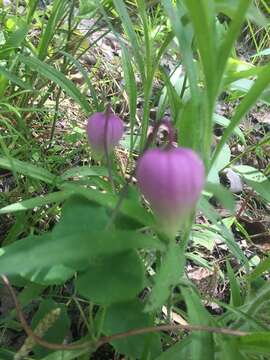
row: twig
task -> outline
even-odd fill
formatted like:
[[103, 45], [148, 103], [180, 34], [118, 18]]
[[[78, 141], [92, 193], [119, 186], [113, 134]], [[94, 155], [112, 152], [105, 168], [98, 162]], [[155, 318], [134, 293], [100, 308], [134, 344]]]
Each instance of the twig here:
[[109, 342], [120, 339], [137, 335], [149, 333], [154, 333], [164, 331], [178, 331], [182, 330], [191, 331], [202, 331], [227, 335], [234, 336], [246, 336], [251, 333], [238, 330], [229, 329], [229, 328], [212, 327], [201, 325], [186, 325], [182, 324], [176, 325], [162, 325], [153, 327], [149, 327], [131, 330], [126, 332], [114, 334], [115, 335], [102, 337], [96, 343], [92, 341], [88, 341], [81, 343], [61, 344], [48, 342], [44, 340], [35, 334], [27, 323], [23, 314], [21, 306], [13, 289], [8, 279], [5, 275], [1, 275], [4, 284], [9, 291], [13, 299], [18, 316], [21, 323], [22, 327], [28, 336], [34, 339], [37, 344], [43, 347], [53, 350], [63, 350], [96, 349], [101, 346]]

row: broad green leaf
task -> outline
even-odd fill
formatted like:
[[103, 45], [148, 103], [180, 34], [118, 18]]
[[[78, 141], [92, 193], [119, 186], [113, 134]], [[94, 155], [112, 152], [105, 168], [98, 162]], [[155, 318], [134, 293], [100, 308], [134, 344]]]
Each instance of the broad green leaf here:
[[[189, 318], [189, 323], [192, 324], [211, 326], [212, 324], [212, 319], [203, 306], [199, 297], [192, 288], [186, 289], [188, 288], [181, 287], [181, 291], [184, 297], [187, 307]], [[214, 359], [214, 347], [213, 334], [206, 332], [193, 332], [191, 336], [190, 356], [192, 360], [203, 360], [207, 359], [209, 360]]]
[[111, 209], [113, 214], [117, 206], [118, 211], [123, 214], [146, 226], [153, 226], [154, 222], [153, 215], [143, 207], [142, 207], [138, 201], [139, 196], [137, 191], [135, 191], [137, 195], [130, 198], [125, 196], [119, 207], [118, 205], [119, 197], [111, 193], [100, 192], [95, 189], [80, 187], [75, 184], [69, 183], [64, 183], [59, 186], [60, 188], [71, 191], [75, 194], [83, 196], [87, 199], [107, 208]]
[[102, 231], [106, 226], [108, 222], [109, 218], [105, 208], [98, 206], [84, 197], [76, 195], [73, 195], [66, 201], [62, 209], [62, 215], [60, 220], [53, 229], [52, 234], [53, 238], [56, 239], [60, 238], [66, 235], [73, 234], [75, 238], [78, 232], [84, 232], [84, 233], [96, 231]]
[[19, 60], [21, 60], [24, 64], [28, 66], [33, 70], [37, 71], [41, 75], [52, 81], [58, 85], [75, 101], [79, 104], [86, 114], [89, 114], [90, 110], [90, 107], [86, 98], [78, 89], [71, 80], [67, 79], [64, 74], [57, 70], [53, 67], [45, 63], [34, 57], [27, 57], [23, 55], [19, 55]]
[[232, 168], [241, 175], [244, 179], [246, 183], [260, 194], [266, 201], [270, 202], [270, 182], [268, 178], [261, 172], [255, 168], [245, 165], [237, 165]]
[[[104, 322], [103, 331], [106, 335], [110, 335], [135, 329], [154, 326], [154, 318], [148, 314], [143, 312], [143, 305], [138, 299], [131, 302], [120, 303], [110, 306], [107, 310]], [[133, 358], [142, 359], [142, 354], [149, 353], [148, 358], [151, 359], [155, 359], [161, 352], [161, 343], [159, 334], [155, 333], [147, 333], [149, 334], [138, 335], [117, 340], [111, 342], [115, 349], [120, 353]]]
[[42, 268], [32, 271], [23, 273], [20, 273], [21, 276], [26, 279], [37, 284], [44, 285], [44, 286], [53, 285], [59, 285], [63, 284], [75, 274], [75, 270], [72, 269], [66, 266], [60, 264], [47, 268]]
[[[60, 308], [61, 310], [60, 315], [48, 330], [42, 337], [45, 340], [49, 342], [60, 343], [63, 341], [69, 330], [70, 322], [67, 313], [67, 309], [65, 305], [57, 303], [50, 299], [42, 301], [38, 310], [35, 314], [32, 321], [32, 326], [34, 330], [38, 324], [43, 320], [45, 316], [55, 309]], [[36, 359], [44, 356], [53, 351], [44, 348], [44, 347], [37, 346], [33, 349]]]
[[[60, 238], [47, 234], [43, 236], [30, 236], [27, 238], [19, 240], [8, 246], [0, 249], [0, 274], [17, 274], [44, 269], [62, 264], [75, 269], [79, 269], [86, 268], [89, 263], [100, 256], [114, 255], [132, 249], [156, 249], [163, 250], [163, 246], [157, 239], [132, 231], [112, 231], [100, 230], [98, 231], [80, 231], [70, 234], [63, 234]], [[89, 211], [89, 223], [94, 225], [98, 220], [99, 212], [95, 209], [91, 214]]]
[[160, 309], [167, 300], [170, 295], [173, 288], [178, 284], [181, 279], [182, 271], [183, 273], [184, 256], [185, 255], [181, 254], [179, 246], [176, 244], [171, 243], [168, 248], [160, 267], [157, 272], [154, 278], [154, 285], [151, 292], [146, 304], [145, 309], [146, 312], [151, 312]]
[[128, 251], [112, 256], [102, 257], [93, 262], [84, 272], [79, 274], [75, 282], [78, 293], [94, 303], [107, 305], [112, 303], [131, 300], [135, 298], [143, 288], [144, 276], [144, 269], [141, 261], [138, 255], [135, 251]]

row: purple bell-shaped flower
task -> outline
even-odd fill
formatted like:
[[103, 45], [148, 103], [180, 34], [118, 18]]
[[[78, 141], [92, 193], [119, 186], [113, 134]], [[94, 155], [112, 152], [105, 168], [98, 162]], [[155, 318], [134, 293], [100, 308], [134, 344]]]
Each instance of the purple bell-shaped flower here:
[[109, 106], [105, 112], [98, 112], [93, 114], [88, 120], [87, 127], [87, 131], [89, 142], [95, 155], [102, 157], [107, 153], [110, 153], [113, 149], [119, 142], [123, 135], [124, 130], [124, 126], [122, 120], [116, 115], [112, 111]]
[[151, 206], [153, 211], [157, 217], [162, 228], [167, 232], [171, 234], [175, 234], [179, 228], [181, 222], [185, 216], [189, 214], [196, 204], [204, 185], [204, 181], [205, 175], [203, 162], [193, 150], [181, 147], [174, 147], [170, 144], [166, 149], [157, 148], [147, 150], [141, 157], [138, 162], [136, 174], [140, 190]]

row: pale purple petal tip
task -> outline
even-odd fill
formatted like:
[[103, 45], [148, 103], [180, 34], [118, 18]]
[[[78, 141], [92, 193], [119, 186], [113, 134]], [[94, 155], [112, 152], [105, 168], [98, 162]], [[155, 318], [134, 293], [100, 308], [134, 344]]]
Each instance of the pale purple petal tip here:
[[179, 219], [190, 211], [195, 205], [203, 188], [205, 175], [203, 162], [193, 150], [179, 147], [178, 148], [162, 149], [151, 149], [145, 152], [138, 162], [136, 173], [139, 187], [142, 193], [149, 202], [154, 212], [161, 218], [170, 220], [173, 219]]

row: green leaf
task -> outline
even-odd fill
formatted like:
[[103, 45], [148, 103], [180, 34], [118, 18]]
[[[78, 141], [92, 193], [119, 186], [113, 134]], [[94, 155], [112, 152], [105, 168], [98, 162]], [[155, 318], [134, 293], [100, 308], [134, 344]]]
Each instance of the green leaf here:
[[55, 184], [57, 177], [45, 169], [38, 167], [27, 162], [24, 162], [13, 158], [1, 157], [0, 158], [0, 168], [2, 168], [10, 170], [16, 173], [17, 172], [26, 176], [39, 180], [43, 181], [46, 183], [51, 184]]
[[267, 259], [261, 261], [257, 267], [249, 274], [248, 279], [248, 280], [252, 281], [254, 280], [260, 276], [265, 272], [270, 270], [270, 257], [265, 258]]
[[231, 155], [231, 153], [230, 148], [228, 144], [224, 144], [222, 151], [219, 154], [212, 166], [208, 174], [207, 179], [208, 182], [216, 184], [219, 184], [219, 174], [220, 170], [221, 170], [227, 166], [230, 161]]
[[221, 360], [230, 360], [234, 359], [241, 360], [247, 360], [247, 359], [240, 351], [237, 339], [232, 337], [219, 336], [220, 341], [220, 347], [219, 345], [220, 350], [218, 359]]
[[0, 357], [1, 359], [10, 360], [14, 360], [15, 353], [5, 349], [1, 348], [0, 351]]
[[75, 101], [79, 104], [87, 115], [90, 111], [90, 107], [86, 98], [78, 89], [73, 83], [73, 82], [65, 77], [65, 75], [51, 66], [43, 62], [36, 58], [28, 56], [28, 57], [23, 55], [19, 55], [19, 59], [26, 65], [30, 67], [31, 69], [37, 71], [41, 75], [52, 81], [58, 85]]
[[229, 125], [225, 130], [220, 141], [217, 146], [214, 155], [212, 159], [212, 163], [214, 163], [219, 155], [223, 149], [224, 144], [225, 144], [231, 135], [234, 130], [239, 124], [244, 116], [249, 110], [256, 102], [265, 89], [269, 86], [270, 80], [270, 64], [266, 64], [260, 71], [256, 81], [244, 98], [237, 107]]
[[235, 207], [235, 203], [233, 195], [230, 191], [223, 186], [219, 184], [214, 184], [210, 182], [207, 182], [205, 187], [205, 191], [206, 191], [213, 194], [220, 202], [225, 208], [229, 210], [234, 211]]
[[[154, 326], [154, 320], [152, 316], [143, 312], [143, 304], [138, 300], [131, 301], [133, 302], [120, 303], [110, 306], [107, 310], [104, 322], [103, 331], [106, 335], [110, 335], [135, 329]], [[159, 334], [155, 333], [147, 333], [149, 334], [138, 335], [117, 340], [111, 342], [115, 349], [121, 354], [138, 359], [142, 359], [142, 355], [148, 352], [148, 359], [155, 359], [161, 352], [161, 343]]]
[[154, 360], [175, 360], [184, 359], [191, 360], [190, 355], [192, 344], [192, 336], [190, 335], [178, 341], [175, 345], [174, 345], [160, 355]]
[[181, 278], [183, 263], [184, 265], [184, 255], [180, 251], [179, 245], [171, 243], [168, 248], [167, 252], [166, 252], [160, 268], [154, 278], [154, 285], [146, 304], [145, 311], [150, 312], [160, 309], [166, 301], [170, 295], [172, 290], [179, 282]]
[[270, 182], [266, 176], [261, 172], [255, 168], [245, 165], [237, 165], [233, 167], [233, 169], [240, 174], [248, 185], [258, 192], [258, 194], [262, 196], [266, 201], [270, 202]]
[[87, 16], [91, 15], [91, 14], [96, 7], [95, 2], [95, 0], [80, 0], [79, 5], [79, 17], [81, 17], [85, 18]]
[[54, 228], [52, 232], [52, 237], [56, 239], [72, 233], [75, 237], [78, 232], [85, 232], [102, 231], [106, 226], [108, 222], [109, 218], [105, 208], [98, 206], [84, 197], [76, 195], [72, 195], [65, 203], [62, 209], [62, 215], [60, 220]]
[[53, 203], [57, 203], [61, 202], [67, 198], [71, 195], [71, 191], [60, 191], [52, 193], [51, 193], [47, 195], [40, 196], [30, 199], [25, 200], [9, 205], [6, 206], [0, 209], [0, 214], [4, 214], [16, 212], [20, 211], [24, 211], [32, 209], [38, 207]]
[[216, 57], [217, 48], [215, 38], [216, 32], [214, 20], [214, 10], [213, 1], [197, 0], [185, 0], [184, 2], [188, 10], [188, 14], [193, 24], [194, 29], [200, 55], [205, 78], [208, 99], [210, 104], [214, 101], [216, 94], [217, 89], [216, 82], [216, 76], [213, 76], [217, 69], [217, 55]]
[[110, 256], [99, 258], [90, 265], [85, 272], [79, 274], [75, 283], [78, 293], [94, 303], [106, 305], [117, 302], [130, 300], [136, 297], [142, 289], [144, 280], [144, 269], [141, 261], [138, 255], [135, 251], [130, 251]]
[[19, 78], [13, 73], [5, 68], [1, 66], [0, 67], [0, 74], [6, 78], [13, 83], [17, 85], [23, 89], [28, 90], [33, 90], [30, 84], [27, 83], [23, 81]]
[[134, 127], [136, 123], [137, 100], [137, 86], [132, 64], [127, 47], [122, 43], [121, 44], [121, 50], [123, 69], [124, 73], [125, 87], [126, 90], [128, 95], [129, 107], [130, 129], [131, 132], [130, 137], [130, 148], [129, 150], [131, 154], [135, 146], [134, 142]]
[[40, 38], [38, 48], [38, 58], [42, 61], [46, 58], [48, 50], [49, 47], [53, 37], [55, 34], [58, 24], [59, 21], [63, 15], [65, 11], [65, 6], [67, 2], [67, 0], [54, 0], [52, 3], [52, 10], [46, 24], [47, 25], [42, 27], [45, 29], [40, 36]]
[[143, 58], [141, 54], [142, 54], [142, 50], [140, 45], [139, 44], [138, 38], [133, 25], [125, 4], [123, 0], [113, 0], [117, 13], [119, 16], [123, 25], [125, 31], [130, 41], [130, 44], [132, 48], [134, 57], [135, 57], [142, 79], [146, 78], [145, 77], [145, 70]]
[[230, 291], [231, 295], [230, 300], [230, 304], [234, 307], [238, 307], [242, 305], [243, 303], [241, 295], [241, 292], [239, 283], [237, 281], [236, 277], [230, 264], [228, 260], [226, 261], [227, 271], [230, 283]]
[[[64, 350], [58, 351], [54, 351], [56, 352], [51, 353], [45, 357], [42, 358], [42, 360], [78, 360], [80, 356], [86, 353], [89, 353], [89, 349], [85, 349], [81, 350], [68, 350], [62, 351]], [[13, 358], [11, 359], [13, 360]]]
[[[107, 231], [80, 231], [70, 234], [66, 233], [59, 237], [53, 237], [50, 233], [43, 236], [30, 236], [27, 238], [19, 240], [8, 246], [0, 249], [0, 274], [18, 274], [30, 271], [35, 271], [42, 268], [47, 269], [50, 267], [62, 264], [75, 269], [80, 269], [88, 267], [89, 263], [100, 256], [110, 256], [132, 249], [155, 249], [164, 250], [162, 244], [157, 240], [145, 235], [129, 231]], [[95, 226], [95, 222], [98, 222], [98, 211], [96, 208], [91, 214], [89, 211], [89, 224]]]
[[[193, 324], [210, 326], [212, 325], [212, 321], [210, 316], [203, 306], [199, 297], [192, 288], [186, 289], [188, 288], [181, 287], [181, 291], [185, 299], [187, 307], [190, 322], [188, 323]], [[209, 360], [214, 359], [214, 347], [213, 334], [206, 332], [195, 332], [191, 334], [192, 341], [191, 339], [190, 356], [192, 360], [203, 360], [207, 359]]]
[[[215, 113], [213, 116], [213, 118], [214, 122], [224, 127], [228, 127], [230, 123], [230, 120], [225, 117]], [[245, 137], [243, 133], [239, 127], [235, 127], [234, 131], [233, 131], [236, 136], [240, 139], [243, 144], [247, 144], [246, 143]]]
[[249, 335], [247, 335], [238, 339], [238, 345], [241, 350], [245, 352], [256, 354], [270, 354], [270, 345], [269, 347], [270, 341], [270, 333], [268, 332], [256, 332], [258, 333], [253, 333]]
[[202, 196], [199, 202], [199, 207], [208, 219], [213, 223], [215, 227], [217, 232], [223, 237], [225, 243], [228, 247], [230, 250], [239, 261], [247, 266], [248, 262], [247, 258], [246, 257], [241, 249], [235, 240], [232, 234], [225, 226], [222, 222], [220, 217], [212, 205], [210, 205], [208, 201], [203, 197]]
[[[48, 330], [42, 337], [45, 340], [49, 342], [60, 343], [63, 341], [69, 330], [70, 322], [67, 313], [66, 305], [57, 303], [50, 299], [42, 301], [39, 308], [37, 312], [34, 316], [32, 322], [32, 326], [34, 330], [39, 323], [39, 322], [43, 320], [45, 316], [53, 310], [58, 308], [62, 309], [60, 315]], [[43, 348], [45, 347], [36, 346], [33, 350], [36, 358], [43, 357], [53, 351]]]
[[76, 167], [69, 169], [62, 174], [61, 177], [64, 180], [66, 180], [73, 177], [83, 177], [92, 176], [90, 177], [108, 176], [108, 171], [106, 168], [98, 166], [92, 166], [90, 167], [86, 166], [82, 166], [80, 167]]
[[27, 272], [23, 273], [23, 271], [20, 275], [26, 279], [37, 284], [44, 285], [44, 286], [53, 285], [58, 285], [63, 284], [75, 274], [75, 270], [72, 269], [66, 266], [59, 264], [46, 269], [47, 268], [41, 268], [34, 271]]

